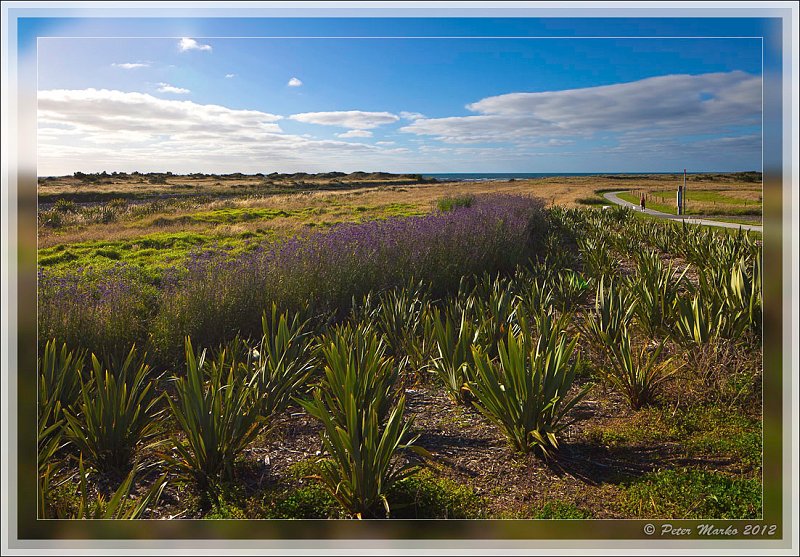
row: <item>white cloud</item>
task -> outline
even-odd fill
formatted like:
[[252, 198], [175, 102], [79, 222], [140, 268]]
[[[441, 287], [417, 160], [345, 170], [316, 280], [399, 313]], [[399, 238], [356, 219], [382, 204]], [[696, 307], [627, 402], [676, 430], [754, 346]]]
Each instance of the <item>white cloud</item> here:
[[401, 118], [408, 120], [414, 120], [423, 119], [427, 117], [425, 115], [418, 112], [411, 112], [401, 111], [399, 114]]
[[179, 42], [178, 47], [181, 52], [185, 52], [191, 50], [212, 51], [212, 46], [205, 44], [199, 44], [196, 40], [189, 38], [182, 38]]
[[287, 86], [294, 87], [298, 87], [303, 85], [302, 81], [296, 77], [293, 77], [288, 81]]
[[[398, 122], [402, 115], [388, 112], [344, 111], [304, 113], [286, 117], [296, 121], [338, 127], [339, 137], [327, 140], [285, 133], [279, 125], [282, 116], [254, 110], [241, 110], [140, 93], [93, 89], [40, 91], [38, 101], [38, 167], [42, 175], [70, 174], [75, 171], [267, 172], [381, 170], [412, 173], [422, 168], [432, 172], [526, 170], [534, 159], [541, 171], [565, 171], [580, 163], [585, 171], [627, 170], [646, 171], [691, 166], [710, 168], [760, 168], [760, 77], [738, 72], [694, 76], [666, 76], [630, 83], [583, 89], [537, 93], [514, 93], [481, 99], [470, 105], [471, 115], [409, 120], [401, 130], [414, 135], [405, 141], [411, 150], [389, 141], [350, 141], [380, 126]], [[451, 144], [438, 143], [431, 139], [443, 139]], [[180, 88], [164, 83], [155, 86]]]
[[140, 62], [136, 62], [134, 63], [111, 63], [112, 67], [115, 67], [123, 69], [136, 69], [150, 66], [150, 63]]
[[83, 90], [56, 90], [40, 91], [38, 95], [38, 117], [40, 125], [44, 122], [55, 128], [68, 126], [80, 129], [87, 133], [123, 131], [147, 133], [151, 136], [171, 135], [183, 133], [242, 134], [256, 138], [265, 133], [280, 133], [280, 128], [274, 123], [282, 118], [277, 115], [252, 110], [236, 110], [216, 105], [203, 105], [188, 101], [160, 99], [149, 94], [108, 90], [87, 89]]
[[761, 78], [739, 71], [698, 75], [670, 75], [649, 78], [633, 82], [579, 89], [533, 93], [513, 93], [486, 98], [466, 106], [476, 115], [416, 120], [399, 130], [410, 134], [435, 136], [440, 140], [453, 143], [502, 142], [552, 137], [588, 137], [601, 132], [642, 132], [647, 134], [662, 133], [669, 136], [692, 134], [717, 134], [743, 127], [760, 125], [761, 111]]
[[330, 112], [313, 112], [297, 114], [290, 116], [290, 119], [306, 123], [335, 126], [351, 129], [371, 129], [381, 125], [393, 123], [399, 120], [399, 116], [386, 112], [344, 111], [332, 111]]
[[337, 134], [337, 137], [342, 138], [368, 138], [372, 137], [372, 132], [365, 130], [354, 129], [343, 133]]
[[218, 172], [307, 171], [325, 171], [357, 164], [365, 168], [386, 169], [391, 158], [376, 160], [369, 157], [384, 156], [380, 148], [366, 143], [335, 140], [319, 140], [284, 133], [278, 124], [281, 116], [260, 111], [231, 109], [223, 106], [201, 104], [186, 100], [161, 99], [148, 94], [107, 90], [41, 90], [38, 95], [38, 142], [39, 170], [44, 175], [70, 174], [76, 170], [91, 171], [111, 170], [128, 171]]
[[158, 91], [163, 93], [184, 94], [189, 94], [191, 91], [187, 89], [178, 87], [162, 82], [158, 84], [159, 86]]
[[227, 79], [230, 79], [236, 77], [236, 74], [234, 73], [229, 73], [225, 75], [226, 80]]

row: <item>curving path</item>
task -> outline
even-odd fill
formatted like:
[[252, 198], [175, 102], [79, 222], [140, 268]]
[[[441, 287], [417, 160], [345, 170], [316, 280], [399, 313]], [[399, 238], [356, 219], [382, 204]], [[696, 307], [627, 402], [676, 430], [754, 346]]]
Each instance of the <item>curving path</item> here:
[[[763, 232], [762, 226], [723, 222], [697, 218], [688, 218], [658, 211], [650, 209], [645, 209], [644, 213], [652, 216], [674, 220], [682, 220], [690, 224], [696, 224], [736, 229], [740, 228], [744, 230], [759, 232]], [[603, 193], [604, 198], [611, 202], [621, 206], [631, 208], [637, 211], [641, 211], [639, 206], [619, 198], [617, 194], [626, 193], [623, 191]]]

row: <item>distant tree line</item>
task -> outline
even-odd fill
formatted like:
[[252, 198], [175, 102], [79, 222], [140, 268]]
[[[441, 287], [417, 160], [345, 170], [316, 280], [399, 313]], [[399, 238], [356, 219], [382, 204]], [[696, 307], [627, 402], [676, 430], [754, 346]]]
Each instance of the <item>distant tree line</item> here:
[[[110, 179], [144, 178], [150, 183], [157, 184], [166, 183], [167, 178], [174, 176], [198, 179], [206, 178], [219, 180], [232, 179], [265, 178], [273, 180], [334, 179], [345, 178], [357, 180], [381, 180], [397, 178], [421, 182], [425, 180], [421, 174], [396, 174], [384, 172], [368, 172], [358, 171], [350, 173], [338, 172], [310, 173], [303, 172], [289, 173], [282, 173], [274, 172], [267, 174], [263, 173], [247, 174], [241, 172], [222, 174], [191, 173], [183, 175], [175, 174], [171, 171], [143, 173], [138, 171], [128, 173], [115, 171], [110, 173], [106, 171], [95, 173], [88, 173], [77, 171], [71, 176], [85, 183], [99, 183]], [[42, 177], [42, 181], [56, 178], [54, 177]]]

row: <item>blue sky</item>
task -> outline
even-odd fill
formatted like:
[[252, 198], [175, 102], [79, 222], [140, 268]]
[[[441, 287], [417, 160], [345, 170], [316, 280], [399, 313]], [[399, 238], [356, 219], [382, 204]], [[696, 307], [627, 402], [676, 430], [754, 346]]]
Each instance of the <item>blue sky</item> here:
[[[371, 20], [261, 20], [184, 20], [108, 20], [38, 21], [22, 29], [20, 42], [38, 34], [38, 67], [39, 175], [84, 171], [265, 172], [382, 170], [400, 172], [609, 172], [761, 170], [762, 47], [758, 27], [745, 20], [660, 20]], [[277, 35], [333, 36], [341, 38], [235, 38]], [[676, 35], [713, 36], [722, 38], [681, 38]]]

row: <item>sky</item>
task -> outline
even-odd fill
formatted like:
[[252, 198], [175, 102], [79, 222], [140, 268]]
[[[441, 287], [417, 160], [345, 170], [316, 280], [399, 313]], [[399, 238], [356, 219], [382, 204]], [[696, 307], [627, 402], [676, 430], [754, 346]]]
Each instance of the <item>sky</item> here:
[[675, 27], [650, 21], [594, 22], [590, 38], [579, 25], [561, 29], [551, 24], [543, 38], [534, 22], [473, 19], [467, 26], [460, 20], [406, 21], [397, 29], [389, 19], [367, 28], [362, 21], [339, 19], [334, 26], [285, 26], [276, 34], [274, 22], [228, 21], [223, 29], [200, 25], [161, 27], [151, 21], [130, 20], [124, 28], [49, 24], [59, 32], [38, 33], [38, 171], [41, 176], [104, 171], [243, 173], [357, 171], [417, 172], [654, 172], [762, 170], [762, 40], [721, 20], [704, 21], [701, 38], [673, 36]]

